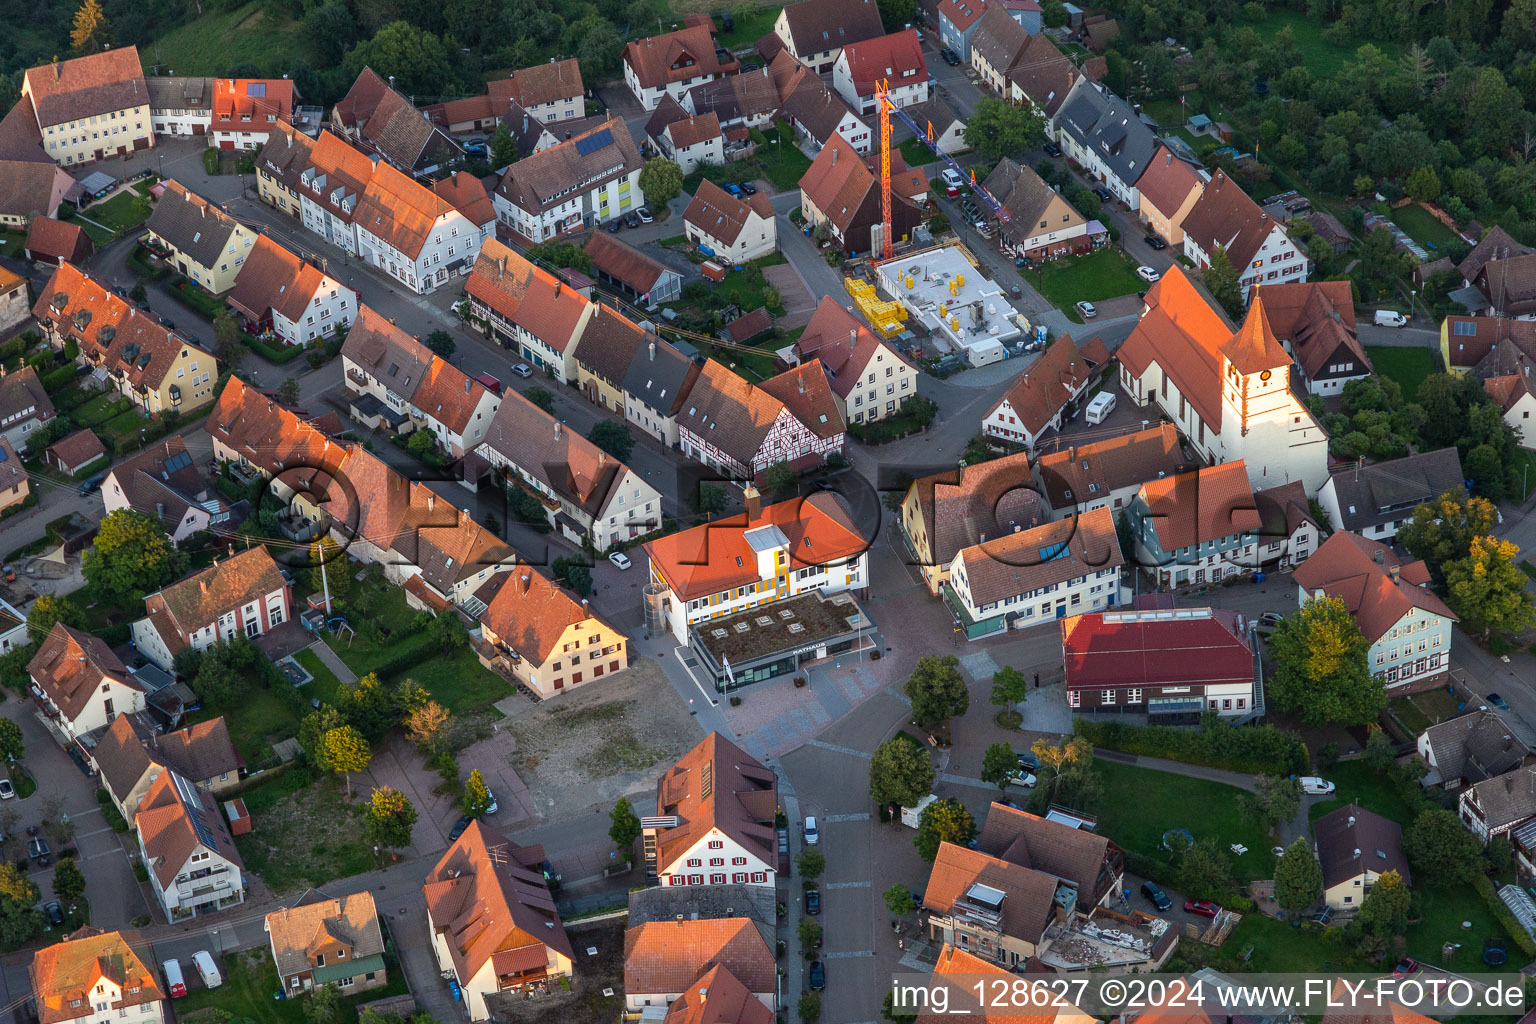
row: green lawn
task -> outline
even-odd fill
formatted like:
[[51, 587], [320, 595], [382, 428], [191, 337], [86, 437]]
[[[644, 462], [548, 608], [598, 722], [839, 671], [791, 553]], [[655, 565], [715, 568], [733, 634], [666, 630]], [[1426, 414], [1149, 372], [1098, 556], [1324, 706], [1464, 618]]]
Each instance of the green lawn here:
[[1404, 348], [1380, 346], [1367, 346], [1366, 351], [1377, 374], [1397, 381], [1402, 388], [1404, 401], [1415, 401], [1419, 386], [1425, 378], [1438, 371], [1437, 361], [1433, 353], [1423, 348]]
[[1116, 249], [1105, 249], [1087, 255], [1055, 260], [1037, 265], [1037, 269], [1024, 272], [1026, 280], [1056, 306], [1074, 317], [1073, 305], [1080, 300], [1096, 302], [1144, 290], [1147, 286], [1135, 273], [1136, 264]]
[[[1416, 878], [1415, 892], [1418, 898], [1420, 919], [1416, 924], [1411, 923], [1406, 932], [1407, 953], [1428, 963], [1435, 963], [1450, 971], [1475, 972], [1511, 972], [1519, 970], [1523, 962], [1518, 948], [1471, 885], [1449, 889], [1431, 888]], [[1483, 939], [1496, 936], [1505, 940], [1510, 956], [1505, 966], [1496, 968], [1483, 965], [1481, 957]], [[1445, 942], [1462, 943], [1448, 962], [1440, 960], [1440, 950]], [[1463, 921], [1472, 921], [1472, 929], [1462, 929]]]
[[898, 150], [909, 168], [922, 167], [937, 162], [939, 158], [934, 154], [925, 141], [915, 137], [898, 144]]
[[1392, 212], [1391, 219], [1418, 243], [1435, 247], [1430, 251], [1433, 258], [1434, 249], [1443, 250], [1449, 245], [1459, 240], [1459, 236], [1427, 211], [1415, 203], [1409, 203]]
[[1517, 492], [1510, 497], [1516, 498], [1523, 503], [1532, 490], [1536, 490], [1536, 452], [1526, 448], [1517, 448], [1511, 461], [1514, 469], [1520, 480]]
[[[181, 1017], [198, 1010], [216, 1008], [232, 1015], [235, 1020], [257, 1024], [306, 1024], [305, 999], [274, 999], [272, 994], [280, 989], [279, 980], [268, 947], [225, 955], [221, 965], [224, 982], [218, 990], [196, 989], [177, 1001], [176, 1008]], [[407, 990], [405, 977], [393, 952], [386, 953], [388, 983], [384, 986], [344, 998], [340, 1002], [342, 1013], [338, 1020], [349, 1023], [356, 1020], [356, 1010], [359, 1004], [394, 995], [404, 994]]]
[[1241, 815], [1238, 805], [1243, 791], [1224, 784], [1098, 759], [1093, 766], [1103, 777], [1105, 796], [1100, 800], [1098, 833], [1109, 837], [1126, 850], [1162, 860], [1169, 855], [1161, 848], [1163, 832], [1173, 828], [1187, 828], [1196, 839], [1213, 838], [1224, 851], [1233, 843], [1245, 845], [1249, 852], [1232, 858], [1234, 876], [1240, 883], [1271, 876], [1274, 860], [1269, 851], [1275, 842], [1255, 824]]
[[127, 190], [121, 190], [109, 200], [94, 205], [81, 212], [82, 216], [105, 225], [120, 234], [141, 226], [147, 217], [134, 208], [134, 202], [139, 196]]
[[1430, 691], [1391, 701], [1390, 708], [1405, 727], [1416, 736], [1432, 725], [1456, 716], [1458, 700], [1444, 688]]
[[753, 136], [758, 145], [753, 157], [760, 169], [761, 176], [771, 182], [775, 190], [781, 192], [796, 189], [801, 178], [810, 167], [810, 160], [795, 144], [793, 129], [784, 120], [777, 120], [772, 135], [754, 131]]
[[513, 693], [512, 687], [506, 680], [481, 666], [475, 653], [467, 647], [455, 651], [449, 658], [434, 658], [402, 674], [402, 678], [409, 678], [426, 688], [438, 702], [455, 714], [486, 707]]
[[71, 411], [70, 416], [79, 426], [94, 427], [132, 410], [132, 401], [114, 392], [101, 394], [87, 401]]
[[276, 894], [286, 894], [371, 870], [376, 866], [372, 849], [363, 837], [362, 822], [366, 793], [355, 778], [352, 802], [346, 799], [344, 779], [333, 775], [297, 789], [286, 778], [274, 780], [287, 790], [258, 811], [248, 803], [256, 826], [254, 832], [236, 838], [236, 844], [247, 869], [257, 873]]
[[1325, 931], [1317, 926], [1301, 926], [1254, 913], [1244, 916], [1220, 950], [1222, 958], [1240, 956], [1250, 943], [1254, 948], [1252, 958], [1240, 968], [1244, 971], [1274, 973], [1314, 973], [1326, 965], [1331, 971], [1366, 970], [1368, 966], [1351, 947], [1344, 943], [1338, 930]]
[[236, 748], [248, 765], [255, 768], [272, 760], [271, 744], [296, 735], [299, 720], [293, 709], [281, 699], [276, 691], [253, 685], [228, 706], [219, 702], [204, 702], [201, 710], [192, 716], [194, 721], [204, 721], [223, 715]]
[[[721, 31], [716, 38], [720, 45], [733, 50], [752, 46], [759, 39], [771, 32], [780, 9], [778, 4], [770, 4], [753, 9], [737, 4], [732, 9], [734, 25], [730, 32]], [[745, 63], [762, 63], [755, 54], [746, 59]], [[715, 17], [717, 28], [721, 23], [717, 13]]]
[[305, 685], [304, 690], [306, 695], [320, 700], [324, 703], [334, 703], [340, 682], [335, 675], [320, 659], [314, 651], [306, 649], [298, 652], [294, 655], [296, 661], [313, 676], [311, 682]]
[[249, 64], [274, 72], [280, 64], [284, 70], [294, 60], [309, 57], [309, 51], [301, 22], [274, 17], [263, 3], [253, 2], [233, 10], [211, 7], [207, 13], [165, 35], [155, 43], [141, 47], [141, 57], [147, 63], [158, 61], [164, 70], [174, 70], [177, 75], [223, 75], [234, 65]]
[[1399, 794], [1395, 784], [1367, 768], [1363, 761], [1348, 761], [1338, 763], [1328, 770], [1325, 777], [1336, 784], [1335, 799], [1317, 802], [1309, 808], [1309, 818], [1314, 821], [1321, 816], [1351, 803], [1356, 803], [1366, 809], [1405, 824], [1410, 814], [1410, 810]]
[[[1317, 79], [1330, 78], [1338, 74], [1346, 62], [1354, 58], [1354, 50], [1346, 46], [1338, 46], [1326, 39], [1323, 33], [1325, 25], [1302, 14], [1270, 8], [1266, 18], [1253, 26], [1260, 36], [1268, 42], [1287, 26], [1292, 30], [1303, 66], [1307, 67]], [[1379, 41], [1375, 43], [1390, 56], [1395, 56], [1398, 47]]]

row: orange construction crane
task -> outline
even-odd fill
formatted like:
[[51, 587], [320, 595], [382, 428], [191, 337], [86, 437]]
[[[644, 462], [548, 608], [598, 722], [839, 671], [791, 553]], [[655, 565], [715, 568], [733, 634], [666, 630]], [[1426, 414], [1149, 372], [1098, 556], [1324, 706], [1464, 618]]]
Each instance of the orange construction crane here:
[[887, 81], [883, 79], [876, 83], [876, 98], [880, 116], [880, 151], [882, 218], [882, 247], [884, 260], [889, 260], [893, 257], [892, 228], [892, 197], [890, 153], [891, 137], [890, 111], [894, 106], [890, 99]]

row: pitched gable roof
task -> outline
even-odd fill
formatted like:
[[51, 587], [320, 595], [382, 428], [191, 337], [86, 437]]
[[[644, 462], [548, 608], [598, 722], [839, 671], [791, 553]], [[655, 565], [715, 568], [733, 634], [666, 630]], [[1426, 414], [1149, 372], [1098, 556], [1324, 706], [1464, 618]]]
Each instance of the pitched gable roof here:
[[1056, 339], [1037, 360], [1016, 378], [998, 404], [1008, 403], [1021, 423], [1033, 435], [1043, 430], [1073, 396], [1084, 388], [1094, 374], [1100, 372], [1108, 361], [1109, 354], [1102, 340], [1096, 336], [1081, 347], [1066, 333]]
[[1242, 269], [1254, 260], [1261, 247], [1277, 225], [1242, 188], [1221, 171], [1217, 171], [1185, 218], [1183, 229], [1207, 254], [1218, 246], [1224, 248], [1233, 266]]
[[1086, 690], [1120, 687], [1143, 688], [1147, 686], [1232, 683], [1249, 684], [1255, 680], [1256, 667], [1247, 629], [1239, 627], [1239, 613], [1229, 609], [1185, 608], [1170, 614], [1162, 610], [1101, 612], [1072, 616], [1062, 620], [1061, 637], [1067, 688]]
[[[1117, 178], [1128, 186], [1134, 186], [1153, 161], [1160, 143], [1132, 106], [1118, 96], [1102, 91], [1090, 82], [1080, 80], [1057, 116], [1058, 127], [1086, 149], [1090, 149]], [[1234, 256], [1234, 265], [1240, 265]]]
[[645, 923], [626, 929], [624, 953], [624, 990], [626, 995], [655, 994], [669, 995], [689, 990], [693, 981], [717, 967], [728, 971], [752, 993], [776, 993], [777, 981], [775, 959], [756, 924], [750, 918], [734, 917]]
[[337, 898], [325, 899], [275, 911], [266, 915], [265, 924], [280, 979], [310, 971], [312, 967], [309, 951], [319, 931], [350, 948], [349, 956], [356, 960], [383, 953], [384, 945], [375, 902], [371, 893], [365, 890]]
[[940, 845], [923, 898], [923, 906], [932, 913], [951, 916], [970, 899], [968, 895], [978, 886], [1003, 892], [1001, 931], [1005, 936], [1037, 944], [1052, 919], [1052, 908], [1057, 884], [1055, 879], [1039, 871], [945, 841]]
[[709, 968], [669, 1005], [663, 1024], [773, 1024], [775, 1014], [762, 1002], [724, 964]]
[[845, 44], [841, 59], [847, 62], [851, 79], [858, 96], [873, 96], [878, 82], [886, 80], [903, 87], [925, 82], [930, 78], [916, 29], [908, 28], [889, 34]]
[[1244, 460], [1230, 462], [1144, 483], [1137, 496], [1147, 506], [1161, 550], [1167, 552], [1258, 530], [1260, 522]]
[[218, 265], [232, 237], [243, 229], [235, 219], [211, 202], [189, 191], [177, 181], [168, 179], [164, 182], [165, 192], [156, 203], [145, 227], [202, 267], [212, 268]]
[[82, 261], [93, 254], [95, 247], [80, 225], [61, 221], [49, 216], [35, 216], [29, 222], [25, 247], [34, 261], [41, 257], [55, 263], [62, 261]]
[[237, 275], [234, 287], [228, 297], [229, 303], [254, 320], [264, 319], [272, 309], [291, 321], [301, 321], [309, 304], [326, 279], [326, 275], [317, 267], [293, 253], [264, 233], [258, 235]]
[[678, 825], [658, 831], [658, 868], [665, 870], [706, 836], [716, 830], [770, 865], [777, 863], [777, 837], [774, 824], [777, 807], [777, 782], [775, 773], [718, 732], [712, 732], [662, 774], [657, 785], [656, 815], [678, 817]]
[[1044, 230], [1040, 225], [1052, 204], [1059, 204], [1067, 210], [1067, 218], [1053, 220], [1048, 226], [1050, 231], [1059, 231], [1086, 223], [1086, 219], [1072, 207], [1031, 168], [1005, 157], [998, 164], [984, 182], [983, 187], [1007, 210], [1014, 233], [1030, 238]]
[[341, 511], [347, 486], [331, 487], [332, 480], [347, 479], [339, 470], [348, 457], [347, 447], [328, 438], [319, 428], [233, 376], [227, 382], [207, 420], [206, 428], [211, 436], [234, 453], [295, 490], [319, 499], [323, 496], [339, 503], [327, 508], [338, 521], [346, 521]]
[[[0, 159], [0, 214], [20, 218], [33, 222], [50, 217], [57, 212], [66, 195], [75, 184], [75, 180], [63, 168], [53, 164], [29, 160]], [[70, 249], [61, 254], [68, 256]]]
[[1017, 87], [1049, 117], [1054, 117], [1066, 101], [1081, 73], [1044, 32], [1031, 37], [1019, 52], [1007, 75], [1009, 81]]
[[190, 505], [196, 504], [214, 514], [227, 512], [228, 502], [218, 495], [211, 496], [203, 478], [180, 435], [172, 435], [113, 466], [109, 474], [110, 484], [119, 488], [131, 507], [147, 514], [157, 512], [168, 533], [172, 533], [182, 522]]
[[584, 95], [585, 91], [578, 60], [573, 58], [535, 65], [514, 71], [508, 78], [487, 82], [488, 93], [493, 97], [509, 99], [524, 107], [533, 107], [569, 98], [578, 98]]
[[493, 238], [483, 243], [473, 269], [465, 284], [466, 291], [512, 323], [525, 329], [557, 352], [565, 352], [575, 341], [590, 304], [580, 293], [546, 271], [530, 263], [518, 252]]
[[1453, 446], [1372, 465], [1338, 467], [1331, 477], [1344, 530], [1358, 530], [1409, 518], [1414, 508], [1445, 493], [1463, 487], [1464, 478], [1458, 452]]
[[464, 434], [487, 392], [483, 384], [456, 367], [367, 305], [360, 304], [357, 318], [349, 330], [342, 351], [346, 357], [364, 368], [426, 416], [443, 424], [455, 434]]
[[760, 387], [755, 386], [711, 358], [703, 366], [690, 392], [685, 409], [677, 414], [679, 423], [742, 465], [750, 467], [785, 405]]
[[57, 622], [27, 665], [27, 672], [65, 717], [72, 720], [78, 716], [105, 680], [113, 680], [131, 689], [143, 689], [105, 641], [100, 638]]
[[1474, 783], [1498, 776], [1521, 766], [1532, 751], [1494, 708], [1483, 707], [1479, 711], [1430, 726], [1423, 735], [1434, 761], [1434, 767], [1441, 780], [1448, 782], [1464, 779]]
[[544, 486], [565, 501], [597, 518], [602, 518], [619, 485], [631, 471], [626, 465], [515, 391], [507, 391], [486, 432], [482, 445]]
[[841, 232], [847, 230], [876, 186], [877, 179], [842, 135], [833, 135], [825, 144], [800, 180], [801, 191]]
[[1020, 65], [1020, 57], [1030, 39], [1030, 33], [1000, 4], [989, 4], [976, 25], [971, 41], [972, 54], [977, 55], [1006, 80], [1010, 78], [1013, 69]]
[[100, 439], [88, 427], [74, 432], [47, 448], [46, 452], [51, 454], [66, 467], [81, 467], [108, 454]]
[[220, 615], [250, 602], [263, 600], [268, 593], [283, 589], [287, 585], [277, 564], [265, 546], [258, 545], [238, 552], [221, 562], [216, 559], [210, 567], [194, 573], [146, 597], [146, 604], [162, 605], [182, 632], [190, 634], [217, 620]]
[[1406, 857], [1401, 848], [1401, 826], [1389, 819], [1351, 803], [1317, 819], [1312, 825], [1325, 889], [1355, 878], [1368, 871], [1378, 874], [1396, 870], [1405, 884], [1411, 885], [1412, 878]]
[[535, 666], [545, 664], [569, 626], [596, 620], [606, 628], [587, 605], [557, 585], [529, 564], [514, 565], [509, 572], [498, 573], [479, 588], [475, 596], [487, 605], [478, 620], [496, 635], [498, 641]]
[[1490, 779], [1472, 785], [1463, 799], [1469, 799], [1476, 804], [1489, 828], [1494, 829], [1522, 822], [1536, 814], [1536, 766], [1524, 766]]
[[1032, 486], [1028, 453], [1022, 452], [922, 478], [912, 483], [924, 529], [929, 539], [930, 556], [934, 565], [947, 565], [961, 549], [980, 543], [983, 537], [1000, 538], [1011, 532], [1014, 526], [1033, 526], [1042, 519], [1038, 498]]
[[993, 801], [976, 840], [978, 850], [985, 854], [1072, 881], [1077, 887], [1080, 903], [1095, 903], [1112, 880], [1113, 866], [1108, 864], [1120, 851], [1108, 838]]
[[1489, 229], [1456, 268], [1466, 282], [1473, 282], [1488, 262], [1498, 259], [1507, 259], [1533, 252], [1530, 248], [1512, 238], [1502, 227], [1495, 225]]
[[432, 186], [433, 192], [459, 212], [478, 228], [495, 223], [494, 205], [481, 180], [466, 172], [455, 170], [450, 174], [437, 180]]
[[411, 258], [417, 257], [440, 219], [454, 211], [454, 207], [444, 198], [388, 164], [380, 163], [375, 169], [356, 207], [354, 218], [358, 227], [379, 238]]
[[1130, 372], [1140, 377], [1154, 361], [1161, 367], [1211, 430], [1220, 431], [1223, 417], [1221, 349], [1235, 331], [1205, 293], [1197, 288], [1181, 267], [1171, 267], [1145, 294], [1146, 311], [1115, 355]]
[[460, 146], [396, 90], [387, 87], [358, 131], [362, 139], [393, 166], [414, 171], [446, 162], [462, 154]]
[[827, 372], [833, 392], [846, 399], [857, 385], [872, 361], [891, 361], [890, 365], [909, 365], [899, 352], [881, 340], [850, 312], [842, 307], [832, 296], [824, 296], [793, 347], [796, 355], [802, 361], [818, 359]]
[[38, 124], [43, 128], [149, 104], [149, 95], [136, 46], [129, 45], [29, 69], [24, 76], [24, 88], [32, 103]]
[[961, 550], [958, 554], [973, 605], [981, 607], [1110, 569], [1118, 569], [1125, 563], [1116, 534], [1114, 514], [1109, 508], [1099, 508], [1079, 516], [1002, 534]]
[[637, 293], [643, 295], [651, 291], [664, 274], [676, 273], [648, 255], [621, 241], [605, 230], [591, 233], [583, 248], [592, 261], [594, 268], [622, 283]]
[[88, 1002], [98, 982], [106, 980], [121, 990], [119, 999], [108, 1006], [127, 1014], [126, 1007], [154, 1003], [165, 999], [153, 963], [150, 947], [139, 932], [129, 930], [105, 932], [82, 929], [76, 936], [41, 948], [32, 957], [29, 974], [41, 1024], [60, 1024], [91, 1013], [73, 1004]]
[[734, 197], [710, 180], [704, 179], [700, 183], [684, 214], [684, 222], [695, 226], [704, 234], [727, 247], [733, 246], [754, 215], [771, 223], [774, 217], [774, 211], [767, 197], [760, 194], [742, 199]]
[[819, 438], [830, 438], [844, 433], [846, 429], [844, 418], [833, 398], [827, 375], [819, 361], [813, 358], [787, 370], [761, 383], [760, 388], [781, 402], [795, 418]]
[[446, 851], [428, 875], [423, 889], [431, 922], [443, 939], [459, 978], [469, 980], [489, 961], [504, 974], [514, 961], [524, 969], [546, 963], [549, 949], [570, 959], [574, 953], [541, 871], [525, 863], [526, 849], [511, 843], [504, 835], [476, 819]]
[[1204, 181], [1196, 167], [1182, 159], [1166, 146], [1161, 146], [1136, 185], [1143, 200], [1168, 217], [1173, 216], [1187, 201], [1191, 192], [1203, 187]]
[[674, 416], [691, 391], [693, 384], [699, 373], [699, 366], [661, 338], [654, 335], [643, 352], [638, 352], [628, 367], [623, 382], [623, 388], [629, 400], [636, 400], [666, 416]]
[[364, 66], [346, 95], [336, 104], [333, 114], [339, 123], [350, 128], [365, 122], [370, 118], [385, 95], [392, 90], [388, 83], [370, 67]]
[[1388, 546], [1347, 531], [1341, 531], [1330, 536], [1313, 555], [1295, 569], [1294, 578], [1297, 585], [1310, 594], [1319, 590], [1342, 600], [1367, 642], [1373, 644], [1415, 608], [1456, 622], [1456, 615], [1428, 588], [1429, 576], [1423, 561], [1404, 563]]
[[1080, 446], [1062, 448], [1038, 458], [1036, 472], [1051, 508], [1060, 509], [1093, 501], [1115, 490], [1184, 472], [1188, 467], [1173, 424], [1165, 422], [1155, 427]]
[[1275, 337], [1289, 343], [1305, 375], [1310, 379], [1322, 372], [1344, 350], [1356, 361], [1358, 367], [1368, 374], [1374, 369], [1358, 337], [1351, 287], [1348, 281], [1298, 282], [1254, 285], [1254, 297], [1262, 295], [1266, 315]]
[[612, 118], [518, 161], [508, 168], [496, 191], [514, 205], [532, 214], [566, 202], [571, 191], [590, 189], [598, 184], [638, 171], [643, 164], [632, 136], [622, 119]]
[[875, 0], [803, 0], [782, 9], [791, 40], [797, 52], [805, 57], [860, 41], [880, 36], [884, 30]]
[[0, 373], [0, 422], [4, 422], [8, 428], [14, 425], [11, 418], [16, 417], [19, 423], [29, 408], [35, 411], [30, 415], [42, 423], [55, 418], [56, 411], [35, 369], [31, 366], [23, 365], [17, 369], [7, 373]]
[[577, 361], [606, 381], [617, 384], [623, 380], [631, 362], [654, 335], [649, 334], [627, 317], [604, 303], [599, 302], [593, 305], [591, 314], [583, 327], [577, 346]]
[[190, 858], [200, 847], [220, 856], [237, 867], [244, 866], [213, 795], [172, 770], [167, 770], [159, 775], [145, 794], [133, 819], [151, 869], [163, 888], [172, 885], [177, 875], [185, 870]]
[[[695, 25], [664, 34], [639, 39], [626, 44], [622, 59], [633, 69], [635, 77], [642, 88], [659, 88], [669, 84], [703, 76], [729, 74], [739, 67], [739, 62], [727, 51], [717, 51], [713, 33], [705, 25]], [[724, 52], [727, 59], [722, 59], [718, 52]]]

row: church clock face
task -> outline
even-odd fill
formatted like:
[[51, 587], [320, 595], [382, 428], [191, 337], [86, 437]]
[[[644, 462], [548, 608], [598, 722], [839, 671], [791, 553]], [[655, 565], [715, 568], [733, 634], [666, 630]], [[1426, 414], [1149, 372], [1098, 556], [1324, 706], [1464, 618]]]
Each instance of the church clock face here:
[[1271, 370], [1263, 370], [1260, 375], [1260, 380], [1267, 382], [1271, 377]]

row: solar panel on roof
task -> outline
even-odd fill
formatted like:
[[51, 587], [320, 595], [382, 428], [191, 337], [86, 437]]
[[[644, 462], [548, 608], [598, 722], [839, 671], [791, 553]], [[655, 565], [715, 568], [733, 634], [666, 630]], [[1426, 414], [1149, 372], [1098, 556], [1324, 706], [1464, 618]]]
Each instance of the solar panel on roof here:
[[203, 816], [203, 805], [196, 789], [190, 782], [178, 773], [172, 772], [172, 778], [187, 815], [200, 842], [211, 850], [217, 850], [218, 846], [213, 832]]
[[576, 146], [579, 154], [585, 156], [614, 143], [610, 128], [604, 128], [593, 134], [576, 140]]
[[246, 91], [248, 96], [253, 97], [266, 97], [266, 82], [252, 82], [247, 84]]
[[178, 453], [165, 461], [162, 466], [163, 472], [169, 474], [174, 473], [180, 469], [191, 465], [192, 459], [190, 453], [184, 451]]

